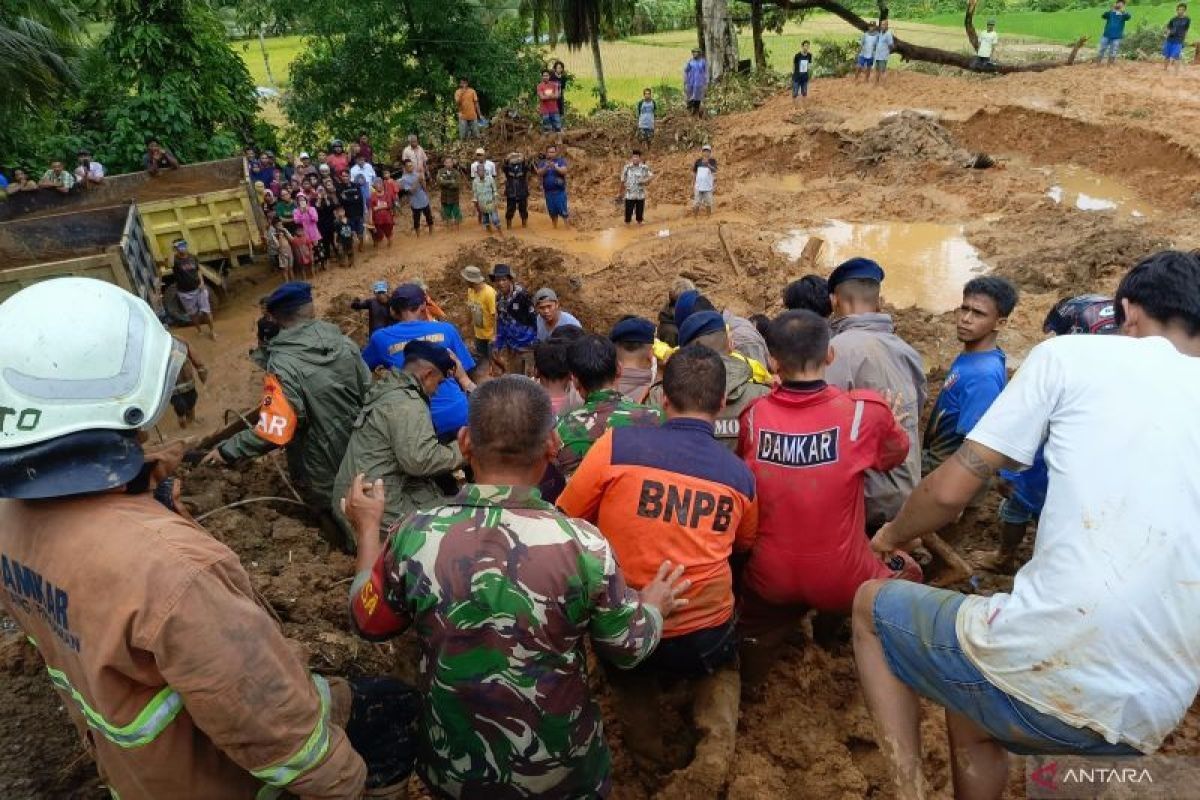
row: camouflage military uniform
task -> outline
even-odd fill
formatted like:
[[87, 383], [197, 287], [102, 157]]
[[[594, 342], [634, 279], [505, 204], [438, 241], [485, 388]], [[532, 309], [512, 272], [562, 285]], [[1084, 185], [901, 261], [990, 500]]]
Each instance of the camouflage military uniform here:
[[603, 736], [601, 715], [588, 690], [583, 639], [588, 632], [598, 653], [619, 667], [632, 668], [656, 648], [662, 629], [662, 617], [628, 588], [603, 535], [589, 524], [568, 518], [541, 500], [535, 490], [522, 487], [468, 485], [448, 504], [412, 515], [400, 522], [372, 571], [358, 575], [351, 589], [351, 614], [358, 631], [368, 639], [386, 638], [414, 623], [422, 649], [421, 688], [424, 694], [423, 745], [418, 768], [424, 780], [442, 797], [567, 798], [605, 796], [609, 790], [610, 755]]
[[602, 389], [589, 393], [583, 406], [562, 415], [559, 420], [557, 430], [564, 444], [555, 463], [563, 476], [569, 478], [575, 471], [594, 442], [610, 428], [637, 426], [655, 426], [661, 423], [662, 413], [657, 409], [629, 401], [617, 389]]

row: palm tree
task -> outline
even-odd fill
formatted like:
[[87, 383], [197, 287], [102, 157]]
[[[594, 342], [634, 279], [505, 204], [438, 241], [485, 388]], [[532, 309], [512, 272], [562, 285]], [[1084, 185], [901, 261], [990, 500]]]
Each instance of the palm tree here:
[[595, 74], [597, 82], [600, 106], [607, 106], [608, 100], [600, 47], [602, 23], [612, 25], [621, 14], [630, 13], [633, 7], [633, 0], [528, 0], [528, 9], [533, 21], [533, 29], [538, 32], [545, 27], [551, 30], [560, 29], [569, 50], [580, 50], [584, 44], [589, 44], [592, 52]]
[[0, 70], [5, 76], [0, 82], [0, 117], [37, 110], [60, 100], [64, 90], [74, 88], [78, 83], [75, 65], [81, 28], [72, 5], [62, 0], [0, 0]]

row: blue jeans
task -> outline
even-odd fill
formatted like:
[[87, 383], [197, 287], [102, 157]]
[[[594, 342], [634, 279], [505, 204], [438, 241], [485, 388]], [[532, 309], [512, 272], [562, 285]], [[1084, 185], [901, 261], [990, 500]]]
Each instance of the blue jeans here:
[[1106, 56], [1110, 61], [1114, 61], [1118, 55], [1121, 42], [1121, 38], [1111, 39], [1101, 37], [1098, 50], [1097, 61], [1103, 60]]
[[470, 138], [478, 138], [478, 122], [475, 120], [465, 120], [459, 117], [458, 124], [458, 132], [460, 141]]
[[1003, 499], [998, 510], [998, 515], [1001, 521], [1009, 524], [1024, 525], [1037, 519], [1038, 514], [1021, 501], [1015, 497]]
[[873, 611], [875, 625], [890, 671], [915, 692], [969, 718], [1008, 750], [1021, 755], [1060, 754], [1107, 756], [1140, 755], [1139, 751], [1124, 743], [1110, 744], [1096, 731], [1075, 727], [1039, 711], [990, 683], [961, 649], [956, 632], [956, 617], [965, 595], [905, 581], [891, 581], [878, 591]]
[[562, 118], [558, 113], [553, 114], [545, 114], [541, 115], [542, 132], [562, 132]]
[[792, 93], [793, 99], [799, 95], [806, 97], [808, 93], [809, 73], [801, 73], [792, 77]]

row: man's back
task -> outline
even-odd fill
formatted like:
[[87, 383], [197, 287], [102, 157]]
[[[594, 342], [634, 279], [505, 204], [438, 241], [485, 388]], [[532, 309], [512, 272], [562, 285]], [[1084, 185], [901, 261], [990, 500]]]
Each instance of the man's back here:
[[967, 598], [957, 620], [964, 649], [990, 681], [1050, 715], [1103, 732], [1110, 741], [1123, 740], [1146, 752], [1154, 749], [1184, 714], [1196, 694], [1200, 672], [1200, 616], [1195, 612], [1200, 560], [1195, 521], [1200, 518], [1200, 419], [1200, 359], [1183, 355], [1165, 338], [1064, 336], [1036, 346], [1014, 378], [967, 438], [1029, 465], [1043, 437], [1050, 480], [1033, 557], [1017, 574], [1011, 594]]
[[903, 425], [909, 438], [909, 453], [902, 465], [886, 473], [872, 472], [868, 474], [866, 488], [868, 525], [875, 527], [894, 517], [921, 477], [921, 453], [918, 421], [927, 396], [927, 383], [921, 357], [909, 344], [895, 334], [891, 317], [880, 312], [841, 317], [831, 323], [835, 334], [830, 343], [835, 352], [835, 361], [827, 368], [826, 381], [844, 390], [867, 389], [903, 398], [900, 410], [908, 415]]
[[607, 795], [609, 760], [599, 709], [589, 696], [582, 639], [589, 632], [600, 655], [625, 668], [635, 665], [656, 646], [662, 622], [624, 583], [607, 542], [594, 527], [565, 517], [525, 488], [469, 485], [448, 504], [411, 516], [393, 535], [386, 554], [352, 602], [354, 623], [365, 636], [387, 636], [413, 622], [421, 644], [425, 742], [418, 769], [434, 789], [451, 796], [562, 797]]
[[746, 585], [767, 602], [778, 604], [808, 604], [827, 611], [848, 611], [855, 591], [862, 580], [891, 574], [872, 554], [865, 534], [864, 477], [867, 470], [890, 470], [903, 462], [908, 448], [907, 436], [879, 395], [859, 389], [849, 393], [817, 381], [802, 386], [782, 385], [742, 414], [740, 452], [756, 478], [762, 506], [759, 540], [746, 570]]
[[641, 427], [658, 425], [662, 418], [659, 410], [626, 400], [615, 388], [597, 390], [588, 394], [583, 406], [566, 413], [558, 420], [558, 432], [563, 444], [556, 461], [557, 467], [566, 478], [574, 473], [593, 444], [610, 428], [636, 426]]
[[[256, 606], [249, 580], [234, 554], [211, 536], [162, 507], [148, 495], [100, 494], [53, 501], [0, 500], [0, 566], [4, 588], [0, 604], [37, 646], [77, 728], [90, 738], [103, 780], [124, 798], [253, 799], [264, 785], [248, 771], [289, 760], [319, 726], [331, 735], [328, 766], [308, 776], [327, 783], [294, 784], [298, 794], [331, 798], [362, 784], [364, 770], [341, 730], [324, 721], [316, 687], [273, 622]], [[271, 692], [256, 691], [255, 676], [269, 676]]]
[[595, 521], [610, 542], [630, 583], [637, 588], [650, 582], [664, 560], [685, 566], [684, 577], [693, 584], [684, 596], [690, 603], [669, 618], [664, 636], [678, 636], [727, 623], [733, 612], [732, 574], [727, 560], [734, 549], [745, 552], [753, 543], [759, 517], [753, 477], [741, 462], [713, 437], [713, 424], [695, 419], [677, 418], [651, 429], [616, 428], [606, 433], [592, 449], [557, 502], [568, 514]]

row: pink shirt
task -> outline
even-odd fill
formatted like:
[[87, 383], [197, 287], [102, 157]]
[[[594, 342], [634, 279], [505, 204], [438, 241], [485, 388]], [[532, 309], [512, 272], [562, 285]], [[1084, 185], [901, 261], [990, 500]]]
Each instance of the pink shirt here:
[[304, 231], [309, 241], [314, 243], [321, 240], [321, 235], [318, 228], [318, 213], [312, 205], [309, 205], [303, 209], [296, 207], [293, 214], [293, 221], [297, 224], [302, 225]]

